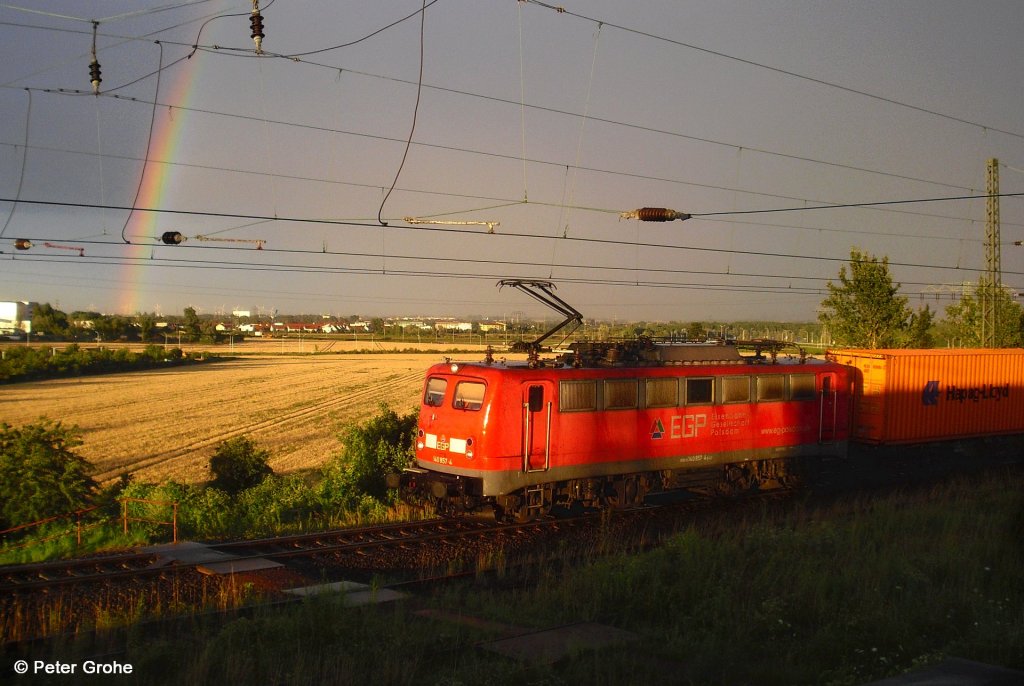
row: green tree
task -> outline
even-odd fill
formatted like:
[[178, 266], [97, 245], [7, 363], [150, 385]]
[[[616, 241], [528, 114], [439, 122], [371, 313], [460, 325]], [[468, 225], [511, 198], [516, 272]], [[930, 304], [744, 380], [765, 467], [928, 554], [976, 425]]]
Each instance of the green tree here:
[[213, 478], [210, 485], [233, 495], [262, 482], [266, 476], [274, 474], [268, 463], [270, 452], [260, 448], [249, 438], [243, 436], [230, 439], [219, 445], [210, 461], [210, 468]]
[[188, 340], [193, 342], [199, 339], [202, 332], [202, 327], [201, 322], [196, 311], [193, 307], [189, 306], [184, 309], [184, 319], [182, 324], [182, 328]]
[[[981, 347], [981, 304], [978, 293], [965, 293], [958, 303], [947, 306], [944, 317], [939, 326], [939, 333], [950, 345], [966, 347]], [[997, 347], [1010, 346], [1024, 346], [1024, 308], [1013, 300], [1011, 294], [1004, 289], [997, 289], [995, 302], [996, 322], [995, 338]]]
[[155, 315], [148, 313], [143, 313], [136, 316], [136, 323], [139, 328], [139, 334], [142, 341], [147, 342], [151, 340], [157, 324]]
[[45, 334], [57, 337], [63, 337], [68, 333], [69, 325], [67, 314], [62, 311], [55, 309], [48, 303], [43, 303], [38, 305], [33, 309], [32, 318], [32, 332], [35, 334]]
[[90, 505], [98, 484], [88, 475], [93, 467], [73, 450], [82, 443], [79, 429], [46, 419], [42, 419], [37, 423], [17, 428], [0, 423], [0, 526], [6, 528], [81, 509]]
[[706, 337], [706, 331], [704, 323], [695, 321], [691, 322], [687, 330], [687, 339], [691, 341], [703, 341]]
[[928, 307], [916, 314], [907, 305], [907, 298], [898, 295], [900, 284], [894, 284], [889, 271], [887, 257], [880, 259], [852, 248], [848, 274], [846, 265], [839, 269], [839, 286], [830, 281], [827, 285], [830, 294], [822, 301], [819, 320], [829, 328], [831, 336], [842, 345], [867, 348], [906, 347], [921, 347], [927, 343], [927, 335], [931, 326], [933, 314]]

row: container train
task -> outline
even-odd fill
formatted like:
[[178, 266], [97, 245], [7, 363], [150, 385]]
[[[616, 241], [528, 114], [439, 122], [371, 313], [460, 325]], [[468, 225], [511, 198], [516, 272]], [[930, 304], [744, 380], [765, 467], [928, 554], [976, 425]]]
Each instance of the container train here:
[[[743, 355], [740, 345], [680, 344], [643, 339], [617, 342], [576, 342], [550, 359], [541, 359], [539, 340], [523, 346], [529, 357], [523, 362], [495, 361], [491, 353], [480, 363], [444, 362], [427, 369], [415, 443], [415, 463], [388, 481], [407, 495], [448, 514], [490, 509], [502, 520], [525, 521], [560, 507], [626, 507], [639, 504], [649, 492], [680, 488], [736, 491], [789, 485], [800, 479], [802, 468], [814, 460], [846, 457], [852, 444], [902, 444], [1024, 432], [1024, 350], [853, 350], [830, 352], [823, 361], [799, 354], [780, 356], [778, 344], [756, 340]], [[541, 299], [555, 301], [571, 320], [577, 313], [550, 293], [550, 285], [540, 282]], [[535, 298], [538, 283], [527, 284]]]

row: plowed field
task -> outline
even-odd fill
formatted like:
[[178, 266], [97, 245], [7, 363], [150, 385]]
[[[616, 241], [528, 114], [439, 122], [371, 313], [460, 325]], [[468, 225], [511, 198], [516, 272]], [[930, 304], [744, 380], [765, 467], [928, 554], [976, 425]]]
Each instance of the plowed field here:
[[221, 441], [244, 434], [272, 453], [270, 464], [277, 473], [321, 466], [340, 449], [338, 434], [344, 426], [374, 415], [381, 400], [401, 414], [416, 406], [425, 369], [442, 358], [439, 354], [390, 353], [304, 356], [257, 356], [203, 365], [102, 376], [92, 376], [0, 386], [0, 420], [14, 426], [32, 422], [42, 416], [80, 427], [84, 443], [76, 451], [96, 466], [95, 476], [103, 482], [128, 471], [149, 482], [169, 478], [189, 482], [207, 480], [209, 459]]

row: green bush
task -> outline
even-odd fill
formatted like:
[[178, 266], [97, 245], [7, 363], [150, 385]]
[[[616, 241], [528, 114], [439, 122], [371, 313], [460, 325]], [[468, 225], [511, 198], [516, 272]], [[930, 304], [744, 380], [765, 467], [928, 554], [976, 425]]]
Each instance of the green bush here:
[[333, 458], [323, 470], [323, 479], [320, 486], [320, 500], [328, 508], [363, 509], [367, 504], [360, 505], [363, 496], [369, 496], [382, 504], [390, 500], [385, 481], [385, 474], [402, 470], [412, 457], [417, 418], [416, 410], [401, 416], [382, 402], [378, 407], [379, 413], [363, 424], [351, 425], [342, 432], [341, 439], [344, 451]]
[[210, 485], [233, 495], [257, 485], [274, 472], [267, 463], [271, 453], [266, 450], [258, 448], [251, 439], [243, 436], [230, 439], [219, 445], [210, 461], [210, 468], [213, 478]]

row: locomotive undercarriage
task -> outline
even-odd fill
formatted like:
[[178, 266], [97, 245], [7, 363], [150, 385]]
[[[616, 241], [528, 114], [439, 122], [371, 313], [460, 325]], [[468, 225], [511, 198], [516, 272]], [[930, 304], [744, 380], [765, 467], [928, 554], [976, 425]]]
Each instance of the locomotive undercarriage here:
[[625, 509], [641, 506], [649, 493], [685, 490], [700, 494], [735, 495], [763, 490], [796, 487], [807, 470], [811, 458], [803, 456], [785, 458], [734, 462], [707, 468], [664, 470], [535, 483], [502, 495], [484, 496], [481, 479], [443, 474], [420, 469], [409, 469], [392, 483], [400, 487], [405, 501], [426, 507], [443, 516], [457, 516], [491, 509], [498, 521], [522, 523], [551, 514], [555, 510], [569, 511], [591, 509]]

